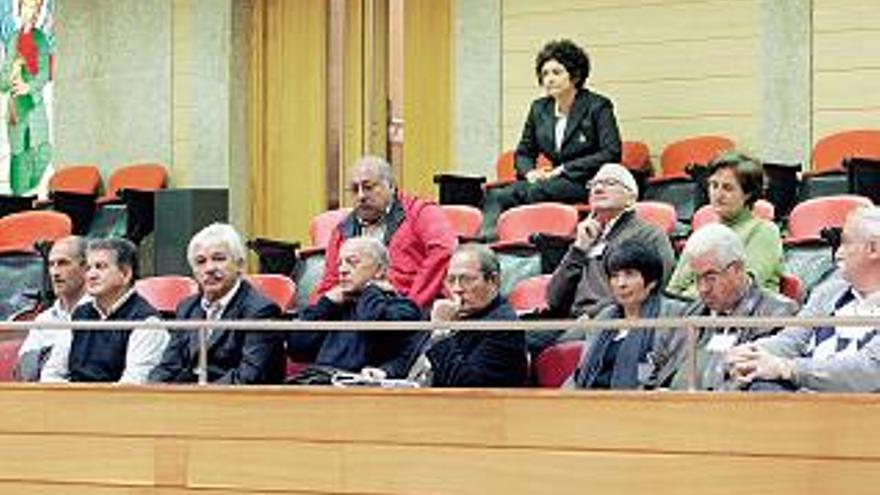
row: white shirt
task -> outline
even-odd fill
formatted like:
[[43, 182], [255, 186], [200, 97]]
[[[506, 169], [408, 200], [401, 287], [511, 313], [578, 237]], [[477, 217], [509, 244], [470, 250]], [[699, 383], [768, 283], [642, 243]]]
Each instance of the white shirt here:
[[[128, 339], [126, 354], [126, 366], [118, 383], [145, 383], [149, 373], [160, 361], [165, 348], [170, 337], [167, 331], [141, 327], [133, 330]], [[72, 339], [72, 334], [66, 343], [58, 342], [53, 347], [40, 376], [40, 382], [65, 382], [69, 381], [68, 361]], [[114, 313], [135, 293], [134, 289], [130, 289], [112, 305], [109, 312], [105, 314], [94, 301], [89, 302], [100, 316], [100, 321], [106, 321], [108, 317]], [[144, 321], [159, 321], [159, 318], [151, 317]]]
[[[18, 352], [19, 358], [28, 352], [38, 350], [49, 347], [50, 348], [57, 344], [69, 346], [72, 335], [69, 329], [59, 329], [55, 330], [30, 330]], [[64, 307], [60, 298], [56, 299], [53, 305], [40, 313], [34, 320], [36, 323], [51, 322], [65, 322], [70, 321], [72, 312], [78, 305], [87, 303], [92, 300], [90, 296], [84, 295], [68, 309]]]

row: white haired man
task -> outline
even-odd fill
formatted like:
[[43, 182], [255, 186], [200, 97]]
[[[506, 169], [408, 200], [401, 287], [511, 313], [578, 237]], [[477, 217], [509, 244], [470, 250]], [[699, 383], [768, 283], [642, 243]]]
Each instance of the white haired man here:
[[[788, 298], [758, 286], [754, 279], [747, 273], [745, 247], [737, 234], [730, 228], [722, 224], [712, 224], [697, 231], [689, 238], [682, 256], [694, 273], [699, 297], [685, 312], [685, 316], [789, 316], [797, 312], [797, 304]], [[774, 333], [779, 329], [769, 328], [751, 328], [714, 327], [701, 329], [697, 344], [697, 365], [696, 388], [707, 390], [726, 390], [734, 387], [724, 365], [724, 353], [735, 345], [753, 341], [758, 338]], [[687, 370], [680, 369], [673, 380], [673, 388], [685, 388]]]
[[[241, 238], [234, 228], [228, 224], [216, 223], [206, 227], [194, 235], [189, 244], [187, 256], [201, 293], [182, 300], [176, 311], [176, 319], [213, 320], [255, 320], [280, 318], [281, 309], [251, 285], [243, 278], [246, 251]], [[228, 384], [259, 384], [280, 383], [283, 378], [285, 363], [282, 334], [275, 332], [224, 330], [209, 331], [207, 342], [207, 378], [209, 382]], [[158, 366], [150, 373], [149, 380], [153, 382], [194, 382], [198, 380], [199, 332], [192, 330], [176, 330]]]
[[[355, 237], [345, 241], [340, 248], [338, 262], [338, 283], [324, 293], [318, 302], [304, 309], [299, 316], [303, 321], [419, 321], [422, 315], [419, 307], [411, 300], [399, 294], [388, 279], [389, 263], [388, 252], [380, 240], [369, 237]], [[421, 332], [391, 331], [333, 331], [329, 332], [291, 332], [287, 338], [287, 352], [294, 360], [313, 362], [314, 366], [291, 380], [295, 384], [317, 384], [314, 377], [319, 376], [323, 380], [329, 379], [328, 369], [357, 373], [361, 372], [373, 378], [403, 378], [410, 367], [424, 336]]]
[[[741, 387], [756, 390], [801, 390], [843, 392], [875, 392], [880, 390], [880, 340], [877, 326], [862, 327], [789, 328], [772, 337], [731, 349], [726, 356], [733, 377]], [[880, 208], [874, 206], [860, 208], [850, 213], [844, 225], [841, 246], [838, 252], [844, 283], [837, 283], [815, 290], [800, 314], [806, 316], [832, 315], [839, 316], [880, 316]]]

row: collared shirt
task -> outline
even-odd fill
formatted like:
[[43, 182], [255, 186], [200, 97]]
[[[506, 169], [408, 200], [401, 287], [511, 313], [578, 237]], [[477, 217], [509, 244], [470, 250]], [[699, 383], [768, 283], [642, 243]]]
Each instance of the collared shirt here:
[[[19, 350], [18, 355], [20, 357], [28, 352], [50, 347], [57, 344], [70, 346], [71, 332], [69, 329], [59, 329], [57, 330], [30, 330], [27, 336]], [[47, 322], [66, 322], [70, 321], [73, 310], [79, 305], [89, 303], [92, 297], [88, 295], [84, 295], [69, 308], [65, 308], [60, 298], [56, 299], [52, 306], [51, 306], [39, 314], [34, 321], [38, 323]]]
[[370, 224], [365, 223], [360, 218], [355, 217], [361, 229], [361, 235], [365, 237], [375, 238], [384, 244], [385, 239], [385, 235], [387, 231], [387, 219], [393, 205], [393, 200], [386, 208], [382, 218], [375, 222]]
[[[118, 383], [145, 383], [148, 374], [159, 362], [170, 337], [167, 331], [140, 327], [131, 331], [128, 341], [126, 353], [126, 366]], [[40, 382], [69, 382], [69, 372], [68, 363], [73, 334], [65, 343], [58, 342], [53, 348], [40, 375]], [[135, 288], [131, 288], [111, 305], [109, 312], [105, 313], [98, 305], [94, 299], [89, 302], [99, 315], [101, 321], [105, 321], [135, 294]], [[158, 319], [148, 319], [145, 321], [158, 321]]]
[[219, 299], [212, 302], [208, 300], [203, 296], [200, 301], [201, 308], [205, 311], [206, 319], [220, 319], [227, 307], [229, 303], [239, 290], [241, 286], [241, 279], [239, 278], [230, 290]]
[[[241, 279], [239, 278], [231, 289], [226, 294], [216, 301], [211, 302], [203, 296], [200, 301], [200, 305], [205, 313], [205, 319], [210, 320], [220, 320], [233, 297], [237, 294], [241, 286]], [[208, 337], [210, 337], [213, 331], [213, 328], [208, 328]]]

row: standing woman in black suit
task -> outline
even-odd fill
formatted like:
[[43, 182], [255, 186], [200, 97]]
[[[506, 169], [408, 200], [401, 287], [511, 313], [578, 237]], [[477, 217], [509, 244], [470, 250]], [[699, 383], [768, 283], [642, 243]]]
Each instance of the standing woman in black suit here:
[[[621, 142], [611, 100], [584, 87], [590, 72], [590, 59], [583, 49], [571, 41], [564, 39], [547, 43], [537, 55], [535, 68], [538, 81], [548, 95], [533, 101], [515, 154], [516, 182], [502, 188], [488, 190], [484, 205], [483, 235], [492, 237], [498, 216], [502, 211], [518, 205], [549, 201], [575, 203], [587, 200], [586, 183], [603, 164], [621, 160]], [[538, 169], [535, 162], [541, 153], [553, 164], [551, 169]]]

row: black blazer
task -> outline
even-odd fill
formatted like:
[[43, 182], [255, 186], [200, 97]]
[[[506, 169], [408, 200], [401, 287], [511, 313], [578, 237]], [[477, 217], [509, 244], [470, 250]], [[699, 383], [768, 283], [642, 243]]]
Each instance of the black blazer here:
[[[208, 341], [208, 382], [232, 384], [251, 384], [282, 383], [285, 371], [285, 359], [283, 347], [283, 336], [279, 332], [220, 330], [214, 330]], [[171, 330], [171, 338], [160, 363], [149, 375], [149, 382], [193, 382], [198, 379], [195, 371], [198, 364], [198, 332], [191, 330]], [[224, 310], [221, 320], [245, 320], [276, 319], [281, 316], [280, 308], [242, 279], [241, 286]], [[176, 320], [202, 320], [206, 315], [200, 304], [201, 293], [184, 299], [177, 307]]]
[[564, 166], [563, 177], [582, 185], [593, 176], [600, 166], [606, 163], [621, 161], [621, 141], [611, 101], [604, 96], [582, 88], [577, 93], [568, 117], [565, 133], [560, 151], [556, 151], [555, 131], [556, 123], [554, 98], [548, 96], [533, 100], [515, 155], [515, 168], [519, 179], [524, 179], [527, 172], [534, 169], [538, 155], [543, 154], [556, 166]]

